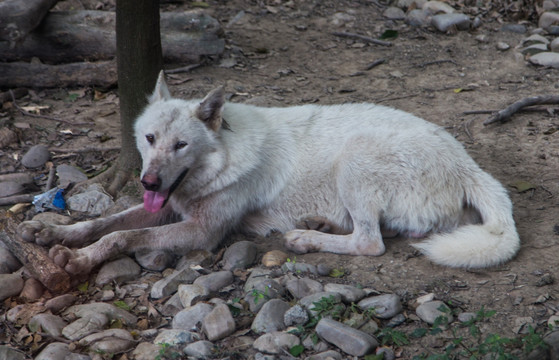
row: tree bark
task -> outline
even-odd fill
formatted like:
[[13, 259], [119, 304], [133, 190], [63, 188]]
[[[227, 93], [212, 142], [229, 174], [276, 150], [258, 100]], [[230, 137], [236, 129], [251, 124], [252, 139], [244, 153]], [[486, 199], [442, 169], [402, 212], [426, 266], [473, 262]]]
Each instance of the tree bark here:
[[[7, 42], [0, 42], [0, 59], [7, 62], [20, 61], [28, 61], [37, 56], [41, 61], [54, 64], [84, 61], [108, 60], [114, 58], [116, 53], [116, 40], [115, 29], [116, 17], [114, 12], [83, 10], [72, 12], [50, 12], [36, 30], [29, 34], [21, 44], [15, 48], [11, 48]], [[161, 13], [162, 28], [162, 41], [165, 59], [170, 62], [198, 62], [202, 56], [220, 55], [224, 49], [223, 32], [217, 20], [199, 11]], [[137, 31], [146, 24], [131, 24]], [[133, 36], [143, 33], [137, 32]]]
[[55, 65], [38, 64], [18, 62], [4, 63], [0, 63], [0, 87], [7, 88], [25, 87], [34, 88], [70, 87], [83, 86], [98, 86], [103, 88], [107, 88], [116, 85], [117, 81], [116, 61], [99, 61], [97, 62], [86, 62]]
[[4, 40], [9, 42], [9, 47], [13, 48], [16, 44], [21, 41], [34, 29], [38, 26], [43, 18], [58, 0], [4, 0], [0, 2], [0, 40]]
[[68, 291], [71, 285], [70, 276], [61, 268], [52, 262], [44, 248], [34, 243], [28, 243], [17, 237], [16, 229], [16, 223], [6, 212], [0, 215], [4, 218], [0, 230], [0, 239], [7, 247], [10, 251], [27, 269], [34, 278], [38, 280], [48, 289], [54, 293], [60, 293]]

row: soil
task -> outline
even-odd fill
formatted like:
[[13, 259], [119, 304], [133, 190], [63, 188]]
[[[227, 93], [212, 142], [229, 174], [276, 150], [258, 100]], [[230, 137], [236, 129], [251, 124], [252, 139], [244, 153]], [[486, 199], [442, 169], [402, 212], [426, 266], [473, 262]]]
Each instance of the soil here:
[[[228, 44], [224, 56], [190, 72], [171, 75], [167, 78], [174, 96], [188, 98], [202, 97], [211, 89], [223, 84], [232, 101], [268, 106], [286, 106], [306, 103], [331, 104], [354, 102], [373, 102], [405, 110], [443, 126], [461, 142], [479, 165], [508, 187], [514, 206], [514, 215], [523, 245], [516, 258], [500, 267], [470, 271], [436, 266], [413, 250], [410, 239], [388, 239], [386, 255], [378, 257], [343, 256], [332, 254], [310, 254], [296, 256], [297, 262], [324, 263], [347, 271], [343, 281], [401, 295], [405, 301], [430, 292], [459, 310], [476, 312], [483, 307], [498, 311], [484, 326], [484, 331], [514, 337], [513, 327], [517, 317], [532, 317], [542, 333], [549, 317], [557, 312], [559, 287], [553, 280], [558, 270], [557, 195], [559, 187], [556, 174], [559, 167], [558, 118], [552, 111], [520, 112], [507, 123], [483, 126], [488, 114], [464, 114], [473, 110], [498, 110], [523, 97], [556, 93], [558, 70], [533, 67], [513, 50], [498, 51], [495, 44], [501, 41], [516, 47], [525, 35], [499, 31], [506, 18], [486, 15], [479, 29], [442, 34], [431, 29], [409, 27], [402, 21], [386, 21], [382, 16], [384, 6], [372, 1], [264, 1], [232, 0], [227, 2], [209, 1], [207, 11], [222, 22]], [[17, 162], [29, 147], [36, 144], [49, 144], [55, 164], [72, 164], [92, 173], [103, 169], [115, 159], [119, 147], [118, 99], [117, 90], [59, 89], [55, 90], [36, 90], [18, 101], [18, 106], [49, 106], [42, 113], [65, 122], [25, 116], [7, 104], [0, 115], [0, 122], [16, 129], [21, 140], [18, 146], [3, 150], [2, 173], [24, 170]], [[332, 31], [345, 31], [377, 38], [386, 30], [397, 30], [398, 38], [389, 40], [393, 46], [375, 45], [332, 35]], [[340, 25], [332, 23], [336, 13], [350, 14], [350, 19]], [[260, 249], [283, 248], [281, 242], [269, 243], [258, 241]], [[403, 353], [409, 359], [426, 344], [416, 344]], [[476, 10], [451, 2], [457, 9], [476, 16]], [[189, 8], [188, 4], [171, 4], [164, 7], [178, 11]], [[382, 58], [383, 63], [368, 70], [368, 65]], [[517, 189], [521, 181], [530, 189]], [[185, 64], [168, 64], [170, 68]]]

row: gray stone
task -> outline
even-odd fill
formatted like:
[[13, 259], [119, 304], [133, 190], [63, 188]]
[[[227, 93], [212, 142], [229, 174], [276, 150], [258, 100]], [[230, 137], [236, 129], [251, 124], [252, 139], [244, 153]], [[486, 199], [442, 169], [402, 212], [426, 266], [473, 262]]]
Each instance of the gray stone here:
[[378, 347], [375, 352], [375, 355], [381, 355], [382, 353], [382, 359], [385, 360], [395, 360], [396, 356], [395, 355], [394, 350], [389, 347]]
[[259, 311], [265, 303], [271, 299], [277, 298], [281, 296], [285, 293], [285, 289], [276, 281], [272, 279], [267, 279], [265, 278], [257, 282], [252, 283], [251, 286], [253, 286], [251, 290], [247, 291], [244, 298], [249, 305], [250, 311], [255, 313]]
[[315, 310], [315, 303], [320, 302], [324, 298], [331, 299], [333, 304], [337, 304], [341, 303], [341, 296], [339, 293], [327, 292], [319, 292], [307, 296], [299, 300], [300, 305], [309, 311], [311, 315], [316, 316], [317, 314]]
[[222, 339], [232, 334], [235, 330], [235, 322], [227, 304], [221, 304], [216, 306], [210, 313], [205, 316], [202, 322], [202, 327], [209, 341], [214, 341]]
[[400, 313], [391, 318], [386, 324], [386, 327], [396, 327], [402, 324], [406, 321], [406, 317], [405, 315]]
[[515, 317], [512, 331], [516, 334], [527, 334], [530, 332], [530, 328], [534, 329], [538, 326], [537, 325], [536, 321], [531, 317]]
[[310, 273], [316, 275], [318, 275], [318, 271], [316, 266], [312, 264], [301, 263], [297, 262], [285, 262], [281, 267], [282, 271], [285, 272], [292, 272], [297, 274]]
[[65, 316], [73, 315], [77, 317], [85, 317], [97, 314], [103, 314], [107, 316], [110, 321], [118, 320], [127, 326], [131, 326], [136, 324], [138, 320], [136, 316], [126, 311], [111, 304], [105, 303], [88, 303], [90, 304], [73, 305], [63, 312]]
[[500, 31], [505, 32], [510, 32], [519, 34], [523, 34], [527, 32], [527, 29], [525, 25], [519, 24], [505, 24], [501, 27]]
[[285, 326], [302, 325], [306, 323], [309, 319], [309, 315], [307, 311], [303, 307], [299, 305], [295, 305], [290, 308], [285, 312], [284, 317], [284, 322]]
[[540, 17], [538, 23], [538, 27], [547, 30], [550, 26], [559, 24], [559, 13], [553, 12], [544, 12]]
[[125, 352], [133, 348], [136, 344], [132, 335], [127, 331], [123, 329], [109, 329], [85, 337], [79, 340], [78, 344], [95, 352], [113, 354]]
[[65, 164], [61, 164], [56, 167], [56, 170], [58, 178], [59, 186], [62, 188], [67, 188], [71, 184], [79, 183], [87, 180], [89, 178], [82, 171], [72, 166]]
[[153, 271], [162, 271], [172, 265], [175, 259], [169, 252], [162, 250], [143, 250], [135, 252], [135, 258], [138, 263], [142, 268]]
[[550, 44], [550, 48], [552, 52], [559, 52], [559, 38], [555, 38]]
[[49, 335], [56, 337], [60, 337], [62, 334], [62, 329], [68, 324], [61, 317], [54, 315], [46, 313], [42, 313], [36, 315], [32, 317], [27, 325], [29, 329], [33, 332], [37, 332], [41, 331]]
[[364, 298], [366, 294], [365, 291], [354, 286], [343, 284], [329, 283], [324, 286], [324, 291], [329, 292], [333, 292], [341, 294], [342, 301], [349, 304], [353, 302], [357, 303], [359, 301]]
[[210, 341], [198, 341], [187, 345], [182, 351], [188, 356], [195, 357], [193, 358], [199, 359], [209, 357], [214, 354], [215, 346]]
[[476, 318], [476, 314], [471, 312], [464, 312], [459, 314], [458, 314], [457, 318], [459, 322], [464, 323], [468, 322]]
[[24, 186], [22, 184], [12, 181], [3, 181], [5, 182], [0, 182], [0, 197], [6, 197], [23, 193], [25, 190]]
[[329, 360], [331, 359], [336, 360], [340, 360], [342, 359], [342, 355], [338, 352], [333, 350], [328, 350], [323, 352], [311, 355], [308, 359], [309, 360]]
[[182, 284], [189, 284], [193, 282], [193, 281], [201, 275], [198, 272], [189, 268], [183, 268], [180, 270], [176, 270], [171, 274], [156, 282], [152, 287], [150, 294], [152, 298], [157, 299], [168, 296], [174, 293], [178, 290], [178, 286]]
[[509, 50], [511, 46], [507, 43], [502, 41], [498, 41], [500, 42], [497, 42], [496, 47], [499, 51], [505, 51]]
[[418, 306], [416, 310], [416, 313], [419, 318], [425, 322], [431, 325], [435, 323], [436, 319], [441, 316], [446, 317], [447, 321], [445, 322], [449, 324], [453, 321], [453, 316], [450, 310], [446, 304], [442, 301], [434, 300], [435, 301], [426, 302]]
[[546, 44], [543, 44], [539, 43], [537, 44], [533, 44], [526, 47], [520, 50], [521, 53], [527, 55], [534, 55], [543, 52], [547, 52], [548, 48]]
[[398, 7], [390, 6], [384, 10], [382, 16], [390, 20], [399, 20], [404, 19], [405, 15], [404, 11]]
[[455, 9], [453, 8], [449, 5], [441, 1], [428, 1], [422, 6], [422, 10], [429, 14], [433, 15], [440, 14], [450, 14], [455, 12]]
[[544, 44], [546, 45], [550, 43], [548, 39], [543, 36], [539, 34], [534, 34], [532, 35], [527, 37], [522, 40], [522, 44], [523, 46], [527, 46], [535, 44]]
[[230, 271], [220, 271], [214, 272], [209, 274], [198, 277], [192, 284], [203, 286], [209, 293], [216, 292], [220, 290], [226, 286], [232, 284], [233, 280], [234, 280], [233, 275]]
[[559, 331], [553, 331], [543, 336], [543, 340], [549, 347], [550, 354], [552, 359], [556, 359], [559, 358]]
[[0, 274], [0, 302], [11, 296], [18, 295], [22, 290], [24, 285], [24, 281], [20, 274]]
[[200, 302], [189, 308], [181, 310], [173, 317], [172, 324], [172, 328], [193, 331], [197, 330], [198, 324], [201, 324], [206, 315], [207, 315], [213, 310], [213, 306], [207, 303]]
[[114, 203], [111, 196], [106, 193], [101, 185], [95, 183], [90, 185], [81, 193], [74, 195], [67, 199], [68, 208], [74, 211], [77, 211], [91, 215], [100, 215], [105, 211], [112, 207]]
[[[25, 360], [26, 358], [25, 353], [6, 345], [0, 345], [0, 359], [3, 360]], [[46, 357], [42, 359], [46, 360]], [[34, 358], [37, 359], [38, 357]]]
[[554, 330], [558, 330], [559, 328], [559, 315], [557, 314], [555, 315], [553, 315], [548, 319], [547, 324], [549, 329]]
[[0, 241], [0, 274], [9, 274], [14, 272], [22, 266], [21, 264], [5, 246], [3, 242]]
[[292, 334], [288, 333], [280, 332], [271, 332], [260, 336], [254, 341], [253, 346], [256, 350], [269, 354], [284, 354], [284, 351], [289, 349], [296, 345], [300, 345], [300, 339], [296, 336]]
[[49, 150], [46, 146], [42, 145], [35, 145], [28, 150], [21, 160], [21, 164], [27, 168], [37, 168], [42, 166], [49, 160], [50, 156]]
[[429, 24], [429, 20], [430, 18], [427, 13], [422, 10], [418, 9], [415, 9], [410, 11], [406, 14], [405, 21], [406, 23], [411, 26], [415, 26], [419, 27], [426, 26]]
[[49, 300], [45, 303], [45, 307], [50, 310], [53, 314], [56, 314], [66, 308], [70, 306], [77, 300], [76, 296], [75, 296], [71, 294], [65, 294], [56, 297]]
[[255, 263], [256, 259], [257, 251], [256, 245], [250, 241], [240, 241], [235, 243], [228, 247], [223, 256], [222, 264], [224, 270], [228, 270], [232, 271], [236, 269], [244, 269], [251, 265]]
[[67, 338], [73, 341], [80, 339], [90, 334], [103, 330], [109, 323], [109, 318], [106, 314], [100, 313], [91, 313], [86, 316], [82, 317], [71, 323], [62, 329], [62, 335]]
[[296, 279], [290, 280], [286, 282], [286, 288], [292, 296], [296, 299], [300, 299], [307, 296], [315, 293], [322, 292], [324, 289], [323, 285], [317, 281], [307, 278], [300, 278]]
[[459, 13], [454, 13], [450, 14], [442, 14], [436, 15], [432, 17], [431, 24], [438, 30], [442, 32], [446, 32], [451, 29], [455, 28], [459, 30], [469, 30], [471, 23], [471, 21], [468, 15]]
[[210, 266], [213, 262], [213, 254], [206, 250], [193, 250], [188, 253], [180, 258], [176, 265], [176, 269], [181, 269], [187, 267], [197, 266], [206, 267]]
[[158, 358], [156, 357], [160, 355], [161, 346], [156, 344], [145, 342], [140, 342], [132, 352], [132, 358], [135, 360], [153, 360]]
[[359, 307], [364, 310], [373, 309], [376, 317], [383, 319], [387, 319], [391, 318], [396, 315], [402, 311], [402, 305], [399, 297], [395, 294], [386, 294], [365, 298], [358, 303]]
[[[37, 360], [65, 360], [72, 353], [69, 349], [68, 344], [59, 342], [55, 342], [47, 345], [34, 359]], [[6, 359], [12, 360], [10, 359], [14, 359], [10, 357]], [[2, 359], [2, 356], [0, 356], [0, 359]]]
[[551, 52], [543, 52], [533, 55], [529, 58], [529, 62], [535, 65], [545, 66], [554, 68], [559, 69], [559, 53]]
[[284, 317], [285, 312], [290, 308], [289, 304], [279, 299], [273, 299], [268, 301], [257, 314], [254, 319], [251, 326], [252, 331], [258, 334], [272, 332], [282, 330], [285, 328]]
[[200, 340], [200, 337], [197, 333], [184, 330], [176, 329], [163, 329], [158, 335], [153, 342], [155, 344], [167, 344], [171, 346], [184, 345]]
[[184, 307], [181, 302], [180, 296], [179, 296], [178, 292], [177, 292], [169, 298], [160, 311], [163, 316], [174, 316], [180, 311], [184, 309]]
[[247, 292], [255, 287], [264, 280], [272, 280], [271, 278], [272, 270], [268, 269], [259, 268], [255, 268], [251, 271], [250, 275], [246, 281], [243, 288], [245, 292]]
[[353, 328], [334, 320], [323, 318], [318, 323], [315, 330], [320, 337], [326, 341], [336, 346], [346, 353], [353, 356], [363, 356], [372, 352], [379, 344], [376, 338], [361, 331]]
[[140, 266], [132, 259], [127, 256], [104, 264], [99, 271], [95, 281], [98, 286], [102, 286], [112, 282], [121, 283], [137, 279], [141, 272]]
[[178, 295], [180, 299], [180, 302], [184, 308], [188, 308], [194, 305], [198, 301], [206, 299], [211, 293], [203, 286], [198, 284], [182, 284], [178, 286]]

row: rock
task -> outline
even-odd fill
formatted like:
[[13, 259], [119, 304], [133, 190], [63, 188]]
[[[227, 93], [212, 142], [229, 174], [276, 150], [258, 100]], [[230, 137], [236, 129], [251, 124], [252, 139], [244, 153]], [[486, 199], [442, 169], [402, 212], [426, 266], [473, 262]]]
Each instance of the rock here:
[[176, 266], [176, 269], [179, 270], [186, 267], [197, 266], [206, 267], [210, 266], [213, 262], [213, 254], [206, 250], [193, 250], [179, 259]]
[[432, 15], [443, 14], [450, 14], [455, 12], [455, 9], [453, 8], [449, 5], [441, 1], [428, 1], [422, 6], [422, 10], [428, 14]]
[[150, 294], [152, 298], [157, 299], [171, 295], [177, 291], [180, 284], [190, 284], [200, 276], [198, 272], [187, 267], [179, 270], [175, 270], [171, 275], [169, 275], [158, 281], [153, 285]]
[[519, 24], [505, 24], [501, 27], [500, 31], [506, 32], [510, 32], [519, 34], [523, 34], [527, 32], [527, 29], [525, 25]]
[[289, 304], [279, 299], [272, 299], [264, 304], [264, 305], [254, 318], [251, 327], [252, 331], [258, 334], [272, 332], [285, 329], [284, 316], [286, 312], [290, 307]]
[[24, 281], [20, 274], [0, 274], [0, 302], [11, 296], [18, 295], [22, 290], [24, 285]]
[[187, 345], [183, 350], [186, 355], [198, 359], [209, 357], [214, 353], [215, 346], [211, 342], [207, 341], [198, 341]]
[[82, 317], [71, 323], [62, 329], [62, 335], [67, 338], [73, 341], [78, 340], [90, 334], [103, 330], [109, 323], [109, 318], [106, 314], [100, 313], [91, 313]]
[[496, 48], [500, 51], [505, 51], [510, 49], [510, 45], [509, 44], [505, 42], [499, 41], [498, 43], [497, 41]]
[[329, 292], [339, 293], [341, 296], [343, 302], [350, 304], [353, 302], [357, 303], [359, 301], [364, 298], [366, 294], [365, 291], [354, 286], [349, 285], [332, 283], [329, 283], [324, 286], [324, 291]]
[[374, 311], [374, 316], [375, 316], [381, 319], [388, 319], [396, 315], [402, 311], [402, 305], [399, 297], [395, 294], [386, 294], [365, 298], [358, 303], [359, 307], [364, 310], [373, 309]]
[[65, 164], [61, 164], [56, 167], [56, 171], [58, 178], [59, 188], [67, 188], [70, 184], [74, 184], [86, 181], [89, 178], [82, 171], [72, 166]]
[[[34, 359], [37, 360], [63, 360], [68, 359], [71, 354], [72, 354], [69, 348], [68, 344], [60, 342], [54, 342], [47, 345]], [[16, 358], [9, 357], [7, 359], [14, 359]], [[1, 355], [0, 354], [0, 359], [3, 359]]]
[[165, 316], [174, 316], [180, 311], [184, 309], [184, 307], [181, 302], [178, 292], [172, 296], [167, 301], [161, 309], [161, 314]]
[[476, 314], [471, 312], [464, 312], [459, 314], [458, 314], [457, 318], [461, 323], [465, 323], [471, 321], [476, 318]]
[[549, 350], [551, 354], [551, 359], [555, 359], [559, 358], [559, 331], [552, 331], [544, 336], [543, 339], [544, 343], [548, 345], [549, 346]]
[[427, 302], [433, 301], [435, 298], [435, 294], [433, 293], [429, 293], [425, 295], [423, 295], [417, 298], [412, 302], [410, 303], [410, 307], [413, 309], [417, 309], [418, 306]]
[[323, 291], [323, 285], [317, 281], [313, 280], [309, 278], [300, 278], [287, 281], [286, 286], [287, 291], [296, 299], [300, 299], [309, 295]]
[[349, 25], [355, 21], [356, 17], [352, 15], [342, 12], [338, 12], [334, 14], [333, 14], [330, 19], [330, 24], [336, 27], [341, 27]]
[[533, 44], [526, 47], [520, 50], [521, 53], [527, 55], [534, 55], [542, 52], [546, 52], [548, 51], [547, 44], [543, 44], [539, 43], [541, 44]]
[[45, 313], [41, 313], [36, 315], [32, 317], [28, 324], [29, 330], [33, 332], [43, 332], [54, 337], [60, 337], [62, 334], [62, 329], [67, 326], [67, 322], [60, 317], [55, 315]]
[[375, 352], [375, 355], [382, 355], [382, 359], [385, 360], [395, 360], [396, 356], [394, 352], [390, 347], [378, 347]]
[[252, 284], [252, 289], [246, 292], [244, 299], [249, 305], [250, 311], [255, 313], [259, 311], [265, 303], [271, 299], [274, 299], [284, 295], [285, 289], [276, 281], [272, 279], [267, 279], [265, 278], [261, 280]]
[[538, 23], [538, 27], [546, 30], [553, 25], [559, 25], [559, 13], [553, 12], [544, 12], [540, 17]]
[[285, 312], [284, 317], [284, 322], [285, 326], [299, 325], [303, 325], [309, 320], [309, 316], [307, 312], [303, 307], [299, 305], [295, 305], [290, 308]]
[[550, 48], [552, 52], [559, 52], [559, 38], [555, 38], [550, 44]]
[[532, 329], [536, 329], [537, 325], [536, 321], [531, 317], [515, 317], [514, 319], [514, 323], [512, 331], [516, 334], [528, 334], [530, 330], [530, 326]]
[[333, 267], [329, 265], [324, 263], [321, 263], [316, 266], [316, 267], [318, 275], [323, 276], [329, 276], [331, 272], [333, 269]]
[[302, 344], [307, 350], [311, 350], [314, 352], [323, 352], [329, 349], [329, 344], [324, 341], [314, 337], [310, 336], [307, 336], [303, 339]]
[[49, 150], [46, 146], [42, 145], [35, 145], [28, 150], [23, 156], [21, 160], [22, 165], [27, 168], [37, 168], [42, 166], [49, 160], [50, 156]]
[[400, 313], [391, 318], [386, 324], [386, 327], [396, 327], [406, 322], [406, 317], [405, 315]]
[[246, 281], [243, 288], [245, 292], [247, 292], [252, 289], [254, 288], [264, 280], [271, 280], [272, 270], [259, 268], [256, 268], [251, 271], [250, 275]]
[[257, 249], [255, 244], [251, 241], [240, 241], [235, 243], [228, 247], [223, 256], [222, 264], [224, 270], [228, 270], [232, 271], [236, 269], [244, 269], [251, 265], [255, 263], [256, 259]]
[[200, 336], [196, 333], [184, 330], [174, 329], [163, 329], [159, 334], [153, 341], [154, 344], [167, 344], [171, 346], [184, 345], [200, 340]]
[[547, 45], [551, 42], [548, 39], [541, 35], [537, 34], [534, 34], [522, 40], [522, 44], [523, 46], [527, 46], [537, 44], [543, 44]]
[[50, 310], [53, 314], [56, 314], [66, 308], [70, 306], [77, 300], [76, 296], [75, 296], [71, 294], [64, 294], [49, 300], [45, 303], [45, 307]]
[[434, 324], [437, 319], [441, 316], [447, 317], [446, 323], [440, 325], [450, 324], [454, 320], [450, 310], [447, 305], [441, 301], [435, 300], [434, 301], [426, 302], [422, 304], [416, 309], [416, 313], [419, 318], [430, 325]]
[[315, 330], [320, 337], [326, 341], [336, 346], [346, 353], [353, 356], [363, 356], [372, 352], [379, 344], [376, 338], [365, 333], [334, 320], [323, 318], [318, 323]]
[[172, 328], [193, 331], [197, 329], [198, 324], [201, 324], [205, 316], [209, 314], [212, 310], [213, 306], [207, 303], [200, 302], [189, 308], [181, 310], [173, 317], [172, 324]]
[[302, 263], [294, 262], [290, 262], [288, 261], [283, 264], [281, 268], [283, 272], [292, 272], [297, 274], [310, 273], [315, 275], [319, 274], [318, 273], [316, 266], [311, 264]]
[[308, 359], [309, 360], [342, 360], [342, 355], [336, 351], [332, 350], [328, 350], [320, 353], [311, 355]]
[[552, 315], [548, 320], [547, 322], [548, 326], [549, 329], [554, 330], [558, 330], [559, 328], [559, 315], [555, 314], [557, 315]]
[[178, 295], [180, 299], [180, 302], [184, 308], [188, 308], [192, 306], [197, 302], [206, 298], [210, 293], [204, 286], [197, 284], [181, 284], [178, 288]]
[[408, 12], [405, 18], [405, 21], [408, 25], [421, 27], [422, 26], [427, 26], [430, 22], [430, 18], [427, 13], [422, 10], [418, 9], [415, 9]]
[[299, 300], [300, 305], [309, 311], [313, 316], [317, 315], [315, 308], [316, 308], [315, 302], [316, 303], [320, 302], [324, 299], [322, 298], [326, 299], [333, 304], [337, 304], [341, 303], [341, 295], [337, 293], [329, 292], [319, 292], [307, 296]]
[[71, 307], [64, 311], [64, 316], [73, 315], [77, 317], [87, 317], [93, 315], [99, 314], [103, 314], [107, 316], [110, 321], [118, 320], [127, 326], [135, 325], [138, 320], [136, 316], [126, 311], [111, 304], [105, 303], [88, 303], [90, 304], [75, 305]]
[[37, 280], [33, 278], [30, 278], [24, 281], [24, 286], [19, 296], [29, 301], [37, 300], [42, 297], [45, 289], [43, 285]]
[[273, 250], [264, 254], [261, 261], [263, 266], [267, 267], [280, 266], [285, 263], [286, 259], [287, 261], [288, 256], [285, 252], [278, 250]]
[[3, 242], [0, 241], [0, 274], [9, 274], [14, 272], [22, 266], [21, 264], [5, 246]]
[[136, 360], [152, 360], [157, 359], [158, 355], [160, 357], [161, 346], [159, 345], [146, 342], [141, 342], [132, 352], [132, 358]]
[[101, 215], [105, 211], [112, 207], [114, 203], [111, 196], [106, 193], [101, 185], [95, 183], [90, 185], [82, 192], [72, 196], [66, 200], [69, 209], [71, 210], [80, 212], [95, 216]]
[[135, 252], [135, 258], [137, 262], [142, 268], [153, 271], [162, 271], [172, 265], [175, 259], [169, 252], [161, 250], [143, 250]]
[[23, 193], [25, 189], [23, 185], [13, 181], [3, 181], [5, 182], [0, 182], [0, 198], [2, 197], [6, 197]]
[[535, 65], [545, 66], [554, 68], [559, 69], [559, 53], [551, 52], [543, 52], [530, 56], [529, 61], [529, 62]]
[[96, 285], [102, 286], [112, 282], [121, 283], [137, 279], [141, 272], [140, 266], [133, 260], [129, 257], [126, 256], [121, 258], [104, 264], [99, 271], [96, 278]]
[[296, 336], [292, 334], [281, 332], [270, 332], [272, 333], [267, 333], [259, 337], [254, 341], [253, 346], [256, 350], [269, 354], [284, 354], [284, 351], [293, 347], [293, 346], [300, 345], [300, 339]]
[[110, 329], [90, 335], [83, 338], [78, 341], [78, 344], [95, 352], [112, 354], [125, 352], [133, 348], [135, 344], [134, 338], [132, 336], [129, 332], [123, 329]]
[[432, 17], [431, 23], [435, 28], [441, 32], [446, 32], [454, 28], [461, 30], [469, 30], [471, 23], [469, 16], [464, 14], [458, 13], [452, 13], [450, 14], [444, 14], [436, 15]]
[[405, 18], [405, 14], [403, 10], [397, 7], [391, 6], [384, 10], [382, 16], [390, 20], [400, 20]]
[[226, 286], [232, 284], [233, 280], [233, 274], [229, 271], [220, 271], [214, 272], [209, 274], [198, 277], [192, 284], [197, 285], [203, 286], [206, 290], [207, 288], [208, 293], [215, 292], [220, 290]]
[[236, 325], [229, 308], [227, 304], [221, 304], [216, 306], [210, 313], [205, 316], [202, 322], [202, 328], [209, 341], [214, 341], [222, 339], [232, 334], [235, 330]]

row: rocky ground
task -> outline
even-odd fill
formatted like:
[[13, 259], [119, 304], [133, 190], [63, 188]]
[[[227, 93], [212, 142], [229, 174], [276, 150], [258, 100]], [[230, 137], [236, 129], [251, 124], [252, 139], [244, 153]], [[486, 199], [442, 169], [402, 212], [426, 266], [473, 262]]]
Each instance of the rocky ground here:
[[[490, 113], [526, 96], [555, 94], [559, 82], [555, 62], [557, 23], [552, 2], [432, 2], [423, 9], [423, 2], [331, 1], [232, 1], [224, 2], [175, 3], [164, 5], [165, 9], [180, 11], [198, 5], [221, 22], [227, 43], [225, 55], [187, 73], [171, 74], [168, 78], [173, 95], [186, 98], [201, 97], [217, 85], [224, 85], [231, 101], [270, 106], [284, 106], [307, 103], [329, 104], [367, 101], [397, 107], [444, 126], [462, 142], [475, 160], [509, 188], [523, 247], [514, 260], [497, 268], [469, 271], [436, 267], [409, 246], [411, 239], [387, 240], [387, 254], [377, 258], [316, 254], [297, 256], [277, 252], [262, 259], [270, 251], [285, 251], [279, 235], [266, 239], [237, 236], [226, 240], [226, 252], [192, 254], [178, 262], [162, 254], [147, 254], [107, 264], [86, 279], [81, 279], [69, 294], [51, 294], [33, 281], [5, 251], [0, 252], [0, 314], [0, 359], [165, 359], [207, 356], [211, 358], [368, 357], [383, 351], [386, 358], [500, 358], [557, 358], [558, 333], [553, 331], [558, 310], [557, 261], [557, 208], [559, 147], [555, 138], [559, 127], [553, 106], [515, 114], [510, 122], [483, 126]], [[84, 89], [32, 90], [14, 103], [6, 100], [0, 113], [0, 174], [29, 173], [23, 156], [35, 145], [44, 145], [48, 159], [66, 180], [103, 171], [115, 160], [119, 145], [118, 96], [115, 89]], [[136, 182], [131, 182], [115, 200], [96, 189], [89, 191], [95, 203], [122, 210], [141, 197]], [[34, 185], [15, 192], [39, 193], [45, 188], [49, 163], [32, 171]], [[58, 6], [64, 9], [87, 7], [111, 9], [111, 2], [63, 1]], [[80, 219], [106, 210], [88, 208], [69, 212], [72, 217]], [[32, 215], [34, 210], [27, 208], [17, 214], [19, 221]], [[455, 13], [434, 19], [431, 12], [450, 12], [449, 5]], [[43, 116], [24, 116], [17, 107]], [[186, 64], [168, 64], [169, 69]], [[540, 346], [545, 338], [547, 351]]]

